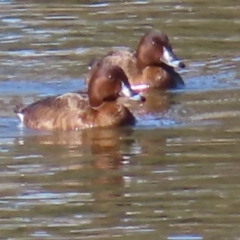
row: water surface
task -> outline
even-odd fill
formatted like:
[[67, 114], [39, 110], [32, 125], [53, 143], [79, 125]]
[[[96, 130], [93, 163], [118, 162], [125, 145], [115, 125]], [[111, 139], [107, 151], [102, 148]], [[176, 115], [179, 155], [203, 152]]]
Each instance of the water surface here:
[[[240, 239], [240, 188], [239, 165], [240, 153], [239, 108], [240, 82], [239, 27], [240, 21], [239, 12], [240, 6], [236, 0], [226, 1], [188, 0], [180, 1], [53, 1], [49, 3], [42, 1], [17, 1], [0, 1], [0, 159], [0, 221], [1, 225], [0, 239], [129, 239], [190, 239]], [[167, 33], [173, 46], [175, 53], [186, 62], [187, 68], [179, 71], [186, 84], [185, 89], [173, 90], [165, 93], [157, 91], [150, 93], [146, 104], [139, 107], [136, 116], [138, 121], [136, 126], [132, 128], [87, 130], [76, 132], [50, 132], [29, 130], [21, 126], [12, 109], [18, 103], [28, 104], [43, 97], [76, 90], [85, 90], [84, 76], [87, 71], [87, 63], [92, 57], [102, 55], [116, 46], [128, 46], [134, 49], [143, 33], [153, 27]]]

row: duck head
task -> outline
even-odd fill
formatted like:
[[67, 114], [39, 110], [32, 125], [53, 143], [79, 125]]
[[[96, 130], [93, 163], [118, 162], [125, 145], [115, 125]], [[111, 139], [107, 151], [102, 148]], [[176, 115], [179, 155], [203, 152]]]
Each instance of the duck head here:
[[177, 57], [173, 52], [172, 47], [167, 36], [167, 35], [162, 32], [154, 30], [150, 30], [152, 31], [147, 32], [141, 39], [138, 45], [136, 53], [137, 60], [140, 67], [141, 68], [152, 65], [157, 65], [155, 64], [163, 63], [169, 66], [173, 67], [177, 67], [184, 68], [185, 64], [180, 60]]
[[135, 101], [145, 102], [145, 98], [138, 93], [132, 90], [127, 77], [123, 70], [118, 66], [105, 63], [98, 63], [98, 67], [96, 67], [94, 73], [93, 73], [89, 82], [88, 88], [89, 102], [92, 108], [96, 108], [100, 106], [105, 102], [112, 102], [116, 101], [118, 97], [123, 96]]

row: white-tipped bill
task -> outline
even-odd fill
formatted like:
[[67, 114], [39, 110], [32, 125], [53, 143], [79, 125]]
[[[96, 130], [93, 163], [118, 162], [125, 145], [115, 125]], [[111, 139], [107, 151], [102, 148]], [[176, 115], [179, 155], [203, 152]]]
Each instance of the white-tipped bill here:
[[126, 97], [127, 97], [132, 100], [137, 101], [143, 101], [143, 97], [141, 95], [134, 91], [123, 82], [122, 81], [122, 85], [121, 94]]
[[180, 67], [182, 68], [186, 66], [175, 56], [173, 52], [169, 50], [165, 47], [163, 47], [163, 54], [161, 58], [160, 59], [161, 61], [170, 66], [175, 67]]

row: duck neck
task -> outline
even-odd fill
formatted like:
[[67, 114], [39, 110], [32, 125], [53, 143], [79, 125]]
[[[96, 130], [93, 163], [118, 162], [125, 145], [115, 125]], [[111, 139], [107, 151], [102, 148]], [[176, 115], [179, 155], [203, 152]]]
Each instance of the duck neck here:
[[96, 98], [89, 98], [89, 105], [92, 107], [90, 108], [97, 109], [103, 105], [103, 102], [100, 100]]
[[117, 101], [115, 100], [110, 99], [106, 99], [105, 101], [95, 99], [94, 101], [89, 100], [89, 105], [90, 103], [91, 108], [97, 111], [98, 111], [103, 108], [105, 108], [111, 106], [117, 105]]
[[151, 65], [147, 58], [142, 55], [138, 50], [136, 53], [136, 58], [137, 68], [140, 69], [138, 70], [142, 72], [147, 66]]

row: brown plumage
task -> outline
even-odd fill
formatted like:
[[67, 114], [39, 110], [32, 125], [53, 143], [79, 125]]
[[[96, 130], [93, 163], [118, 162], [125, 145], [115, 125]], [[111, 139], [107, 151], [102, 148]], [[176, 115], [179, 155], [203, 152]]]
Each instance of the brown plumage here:
[[132, 90], [125, 74], [120, 67], [107, 64], [103, 64], [96, 69], [89, 82], [88, 94], [88, 98], [84, 98], [78, 93], [68, 93], [54, 97], [50, 97], [40, 100], [25, 107], [16, 107], [15, 111], [19, 116], [23, 123], [28, 127], [34, 129], [57, 130], [75, 130], [87, 128], [112, 126], [127, 125], [131, 125], [135, 123], [135, 118], [127, 108], [117, 103], [116, 101], [120, 94], [122, 94], [133, 100], [144, 101], [143, 97]]
[[[185, 66], [174, 54], [170, 43], [168, 39], [167, 35], [162, 32], [154, 30], [151, 30], [142, 37], [139, 43], [136, 52], [124, 49], [114, 50], [105, 55], [103, 58], [91, 60], [89, 68], [94, 68], [98, 67], [98, 63], [103, 62], [112, 64], [120, 66], [126, 74], [133, 89], [144, 88], [157, 88], [164, 89], [176, 87], [180, 85], [184, 85], [183, 79], [181, 77], [174, 69], [174, 67], [184, 68]], [[94, 70], [89, 72], [89, 74], [87, 78], [87, 82], [91, 77], [91, 75]]]

